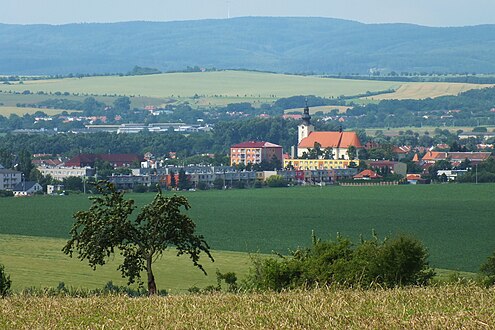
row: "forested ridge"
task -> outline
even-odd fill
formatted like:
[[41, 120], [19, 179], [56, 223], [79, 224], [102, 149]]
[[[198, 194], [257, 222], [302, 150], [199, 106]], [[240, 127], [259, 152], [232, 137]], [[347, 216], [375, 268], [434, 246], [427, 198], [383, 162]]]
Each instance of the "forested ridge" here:
[[493, 54], [495, 50], [495, 25], [441, 28], [404, 24], [368, 24], [331, 18], [255, 17], [244, 18], [170, 22], [129, 22], [102, 24], [32, 25], [0, 25], [0, 73], [5, 74], [38, 74], [105, 73], [128, 72], [136, 65], [165, 71], [182, 70], [189, 66], [224, 69], [247, 69], [296, 73], [323, 73], [336, 74], [369, 73], [371, 69], [419, 72], [494, 73], [495, 69]]

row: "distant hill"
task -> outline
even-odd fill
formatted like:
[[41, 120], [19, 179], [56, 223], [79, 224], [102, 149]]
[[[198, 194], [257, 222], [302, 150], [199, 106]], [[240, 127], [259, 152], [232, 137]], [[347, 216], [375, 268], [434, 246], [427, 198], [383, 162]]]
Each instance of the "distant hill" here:
[[165, 71], [180, 70], [190, 66], [259, 70], [296, 73], [367, 73], [371, 67], [386, 70], [414, 72], [464, 72], [495, 73], [495, 25], [483, 25], [467, 27], [437, 28], [406, 24], [367, 24], [351, 21], [322, 18], [292, 18], [246, 17], [233, 19], [168, 22], [132, 22], [101, 24], [35, 25], [10, 25], [0, 24], [0, 74], [54, 74], [128, 72], [136, 65]]

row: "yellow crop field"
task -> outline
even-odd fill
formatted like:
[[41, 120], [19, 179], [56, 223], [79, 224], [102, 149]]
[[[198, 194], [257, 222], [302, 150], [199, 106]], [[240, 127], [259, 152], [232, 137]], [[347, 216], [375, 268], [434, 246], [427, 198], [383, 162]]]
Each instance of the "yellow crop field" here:
[[460, 93], [473, 89], [480, 89], [494, 86], [495, 85], [456, 83], [441, 83], [425, 82], [423, 83], [404, 83], [393, 93], [383, 94], [365, 98], [363, 99], [381, 100], [400, 99], [398, 100], [407, 99], [419, 99], [432, 98], [449, 95], [457, 95]]
[[62, 113], [64, 111], [70, 112], [74, 112], [76, 110], [69, 110], [47, 109], [43, 109], [27, 107], [13, 107], [9, 106], [5, 107], [1, 106], [0, 109], [0, 115], [6, 117], [10, 116], [11, 114], [15, 114], [21, 116], [25, 115], [26, 114], [33, 114], [39, 111], [43, 112], [48, 115], [51, 116]]

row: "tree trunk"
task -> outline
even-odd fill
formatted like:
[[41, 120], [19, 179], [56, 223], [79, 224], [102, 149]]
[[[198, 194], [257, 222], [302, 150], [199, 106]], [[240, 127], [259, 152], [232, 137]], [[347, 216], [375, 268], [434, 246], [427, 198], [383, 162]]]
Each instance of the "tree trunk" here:
[[147, 267], [148, 287], [148, 296], [154, 295], [157, 294], [157, 290], [154, 276], [152, 270], [152, 256], [148, 256], [150, 257], [147, 257]]

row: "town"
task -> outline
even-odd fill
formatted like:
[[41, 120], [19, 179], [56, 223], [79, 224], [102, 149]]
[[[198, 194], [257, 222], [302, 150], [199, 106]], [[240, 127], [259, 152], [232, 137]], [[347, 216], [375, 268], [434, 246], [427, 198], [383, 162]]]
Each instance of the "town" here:
[[[478, 183], [478, 166], [493, 165], [493, 144], [480, 144], [476, 147], [488, 151], [461, 151], [462, 145], [439, 144], [429, 147], [391, 146], [391, 153], [380, 159], [371, 159], [369, 151], [381, 147], [372, 140], [362, 144], [357, 133], [350, 131], [335, 131], [319, 132], [311, 125], [310, 107], [306, 106], [298, 126], [298, 145], [291, 148], [290, 152], [284, 152], [282, 146], [266, 141], [246, 141], [230, 146], [229, 164], [193, 164], [167, 165], [168, 159], [176, 160], [176, 153], [169, 153], [168, 158], [157, 158], [150, 151], [143, 155], [131, 154], [80, 154], [69, 159], [61, 155], [54, 157], [48, 154], [33, 154], [32, 165], [42, 174], [44, 183], [29, 180], [22, 172], [11, 169], [0, 168], [0, 190], [10, 191], [16, 196], [30, 196], [37, 193], [58, 194], [72, 190], [86, 193], [87, 185], [100, 179], [106, 179], [119, 189], [135, 191], [155, 190], [158, 185], [163, 188], [183, 190], [207, 189], [248, 188], [267, 186], [314, 185], [325, 185], [340, 184], [344, 185], [423, 184], [433, 182], [461, 182], [464, 174], [475, 172], [474, 179]], [[459, 134], [459, 142], [479, 136], [474, 132]], [[206, 154], [206, 159], [215, 157]], [[491, 137], [485, 133], [482, 138]]]

